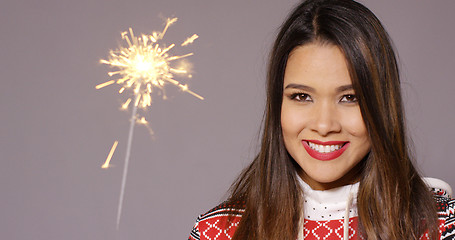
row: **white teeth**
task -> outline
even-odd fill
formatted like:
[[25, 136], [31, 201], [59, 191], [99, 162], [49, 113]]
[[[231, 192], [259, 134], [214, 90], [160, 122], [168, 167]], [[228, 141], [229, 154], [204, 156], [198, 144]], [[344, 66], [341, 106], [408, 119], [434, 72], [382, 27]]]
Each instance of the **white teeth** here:
[[342, 146], [342, 144], [338, 145], [321, 145], [310, 142], [307, 142], [311, 149], [315, 150], [321, 153], [327, 153], [339, 150]]
[[330, 151], [330, 147], [331, 146], [327, 145], [325, 147], [325, 153], [331, 152]]

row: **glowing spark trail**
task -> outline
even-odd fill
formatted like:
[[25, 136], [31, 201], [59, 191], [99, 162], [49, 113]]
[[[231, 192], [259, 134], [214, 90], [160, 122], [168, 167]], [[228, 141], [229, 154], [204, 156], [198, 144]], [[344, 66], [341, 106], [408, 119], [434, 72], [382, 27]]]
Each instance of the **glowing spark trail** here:
[[194, 34], [194, 35], [190, 37], [181, 44], [181, 46], [185, 46], [189, 44], [194, 42], [194, 39], [195, 41], [198, 37], [198, 35]]
[[94, 88], [98, 89], [103, 88], [104, 87], [115, 83], [115, 81], [113, 80], [109, 81], [98, 85]]
[[115, 141], [111, 149], [105, 162], [105, 163], [100, 167], [105, 169], [109, 167], [109, 164], [114, 152], [115, 152], [115, 150], [118, 144], [118, 141]]
[[[184, 67], [180, 67], [176, 68], [171, 66], [171, 62], [193, 55], [192, 53], [176, 56], [171, 55], [170, 52], [176, 45], [172, 44], [168, 46], [160, 43], [169, 27], [178, 20], [176, 18], [169, 18], [162, 32], [154, 32], [150, 35], [143, 34], [136, 36], [131, 28], [121, 34], [122, 38], [126, 43], [126, 46], [120, 46], [118, 49], [109, 51], [110, 56], [108, 60], [103, 59], [99, 61], [117, 69], [116, 71], [108, 72], [108, 76], [118, 76], [117, 79], [107, 81], [96, 86], [96, 90], [114, 84], [122, 85], [118, 93], [123, 94], [127, 89], [132, 91], [133, 96], [129, 98], [122, 104], [121, 108], [126, 109], [133, 103], [132, 116], [131, 114], [130, 123], [125, 160], [120, 193], [117, 217], [117, 230], [120, 222], [126, 181], [127, 175], [134, 127], [136, 122], [142, 124], [146, 125], [152, 134], [151, 128], [147, 126], [147, 122], [144, 117], [140, 118], [137, 115], [138, 108], [146, 109], [152, 105], [152, 94], [154, 89], [159, 89], [165, 99], [166, 97], [164, 90], [165, 85], [169, 83], [178, 87], [182, 91], [187, 92], [200, 99], [203, 100], [201, 96], [188, 89], [188, 86], [174, 79], [174, 74], [184, 75], [191, 77], [189, 71]], [[191, 43], [199, 36], [195, 34], [183, 42], [180, 46], [185, 46]], [[113, 146], [108, 158], [109, 162], [115, 149]]]

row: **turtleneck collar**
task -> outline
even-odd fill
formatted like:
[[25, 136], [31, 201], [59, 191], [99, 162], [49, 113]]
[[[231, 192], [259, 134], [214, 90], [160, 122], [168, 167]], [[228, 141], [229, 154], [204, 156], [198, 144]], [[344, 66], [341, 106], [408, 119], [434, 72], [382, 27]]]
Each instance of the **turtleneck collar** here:
[[348, 209], [349, 218], [358, 216], [357, 211], [357, 196], [359, 185], [359, 183], [357, 183], [327, 190], [314, 190], [297, 175], [298, 179], [303, 191], [304, 209], [304, 218], [309, 220], [318, 221], [323, 221], [340, 219], [344, 219], [345, 215], [347, 214], [346, 209]]

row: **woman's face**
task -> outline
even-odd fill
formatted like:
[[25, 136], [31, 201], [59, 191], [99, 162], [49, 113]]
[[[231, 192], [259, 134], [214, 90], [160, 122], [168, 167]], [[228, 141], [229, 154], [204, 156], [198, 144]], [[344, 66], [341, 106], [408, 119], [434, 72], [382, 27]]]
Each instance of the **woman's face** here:
[[302, 169], [299, 173], [303, 180], [314, 189], [321, 190], [342, 186], [357, 181], [359, 172], [356, 167], [370, 150], [371, 146], [367, 130], [363, 121], [344, 55], [336, 45], [312, 43], [294, 48], [289, 56], [285, 71], [281, 121], [282, 128], [286, 149]]

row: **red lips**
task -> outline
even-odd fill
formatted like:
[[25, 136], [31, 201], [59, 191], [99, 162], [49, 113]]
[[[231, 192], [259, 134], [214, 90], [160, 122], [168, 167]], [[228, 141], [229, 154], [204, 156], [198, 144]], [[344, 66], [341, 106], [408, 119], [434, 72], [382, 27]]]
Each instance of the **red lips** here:
[[[303, 140], [302, 143], [304, 147], [310, 156], [318, 160], [325, 161], [333, 160], [333, 159], [337, 158], [349, 147], [350, 143], [345, 141], [330, 141], [324, 142], [316, 140]], [[322, 153], [315, 150], [311, 148], [308, 144], [308, 142], [309, 142], [320, 145], [339, 145], [344, 144], [340, 149], [327, 153]]]

